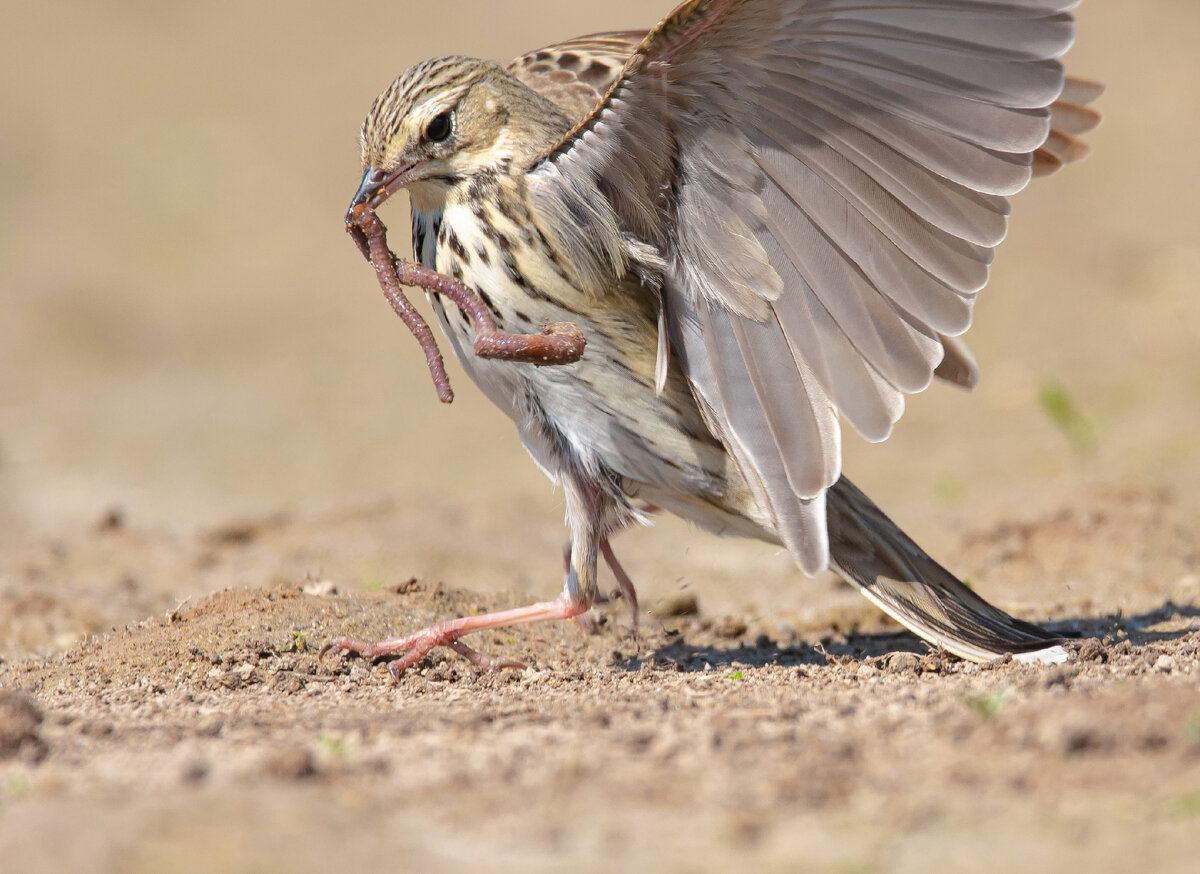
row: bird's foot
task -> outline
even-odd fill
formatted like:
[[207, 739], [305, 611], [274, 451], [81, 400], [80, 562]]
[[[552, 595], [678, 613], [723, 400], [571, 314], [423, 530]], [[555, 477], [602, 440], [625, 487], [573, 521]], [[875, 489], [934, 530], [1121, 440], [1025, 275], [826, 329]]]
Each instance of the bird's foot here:
[[319, 650], [318, 659], [329, 652], [352, 652], [369, 659], [401, 653], [402, 656], [389, 664], [389, 671], [397, 680], [400, 673], [418, 662], [436, 647], [443, 646], [449, 647], [477, 666], [486, 670], [525, 669], [525, 665], [514, 660], [493, 659], [480, 653], [459, 640], [464, 634], [511, 624], [577, 617], [587, 610], [587, 605], [575, 602], [565, 594], [554, 601], [537, 603], [526, 607], [443, 621], [408, 635], [390, 638], [373, 643], [342, 636], [329, 641]]
[[398, 681], [400, 673], [414, 665], [436, 648], [442, 646], [450, 648], [484, 670], [495, 671], [506, 669], [523, 670], [527, 667], [519, 661], [490, 658], [457, 639], [470, 631], [447, 628], [448, 623], [442, 622], [405, 636], [389, 638], [375, 643], [344, 637], [335, 638], [327, 642], [319, 651], [319, 658], [330, 652], [351, 652], [367, 659], [402, 653], [401, 657], [391, 662], [388, 667], [389, 673]]

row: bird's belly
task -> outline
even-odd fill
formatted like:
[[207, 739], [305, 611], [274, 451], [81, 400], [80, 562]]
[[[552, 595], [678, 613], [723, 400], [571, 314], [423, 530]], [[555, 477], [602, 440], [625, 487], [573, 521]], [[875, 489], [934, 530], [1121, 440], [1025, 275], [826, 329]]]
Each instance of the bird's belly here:
[[555, 480], [567, 469], [611, 473], [652, 491], [718, 496], [726, 491], [730, 465], [726, 452], [706, 426], [677, 366], [660, 394], [655, 389], [655, 368], [658, 343], [656, 309], [648, 293], [631, 281], [617, 283], [603, 295], [586, 294], [573, 287], [554, 263], [526, 239], [503, 249], [471, 221], [458, 223], [449, 208], [443, 217], [434, 258], [438, 271], [460, 279], [486, 302], [501, 330], [516, 333], [539, 332], [547, 322], [569, 321], [581, 328], [587, 343], [582, 359], [572, 364], [547, 366], [482, 359], [473, 354], [474, 331], [468, 318], [453, 306], [435, 301], [438, 318], [462, 366], [482, 391], [516, 423], [523, 441], [539, 466]]

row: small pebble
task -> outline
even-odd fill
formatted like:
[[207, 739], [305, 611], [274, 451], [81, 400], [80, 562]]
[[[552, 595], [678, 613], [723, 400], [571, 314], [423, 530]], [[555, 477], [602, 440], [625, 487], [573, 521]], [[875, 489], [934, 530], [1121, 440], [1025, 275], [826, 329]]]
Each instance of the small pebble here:
[[661, 617], [675, 617], [695, 615], [699, 614], [698, 600], [694, 594], [686, 593], [680, 593], [664, 600], [658, 605], [655, 612]]
[[894, 652], [884, 656], [884, 663], [889, 671], [896, 673], [901, 673], [917, 670], [920, 663], [920, 659], [916, 654], [907, 652]]
[[1095, 638], [1090, 638], [1083, 641], [1080, 645], [1077, 654], [1078, 661], [1097, 661], [1101, 662], [1105, 661], [1107, 657], [1104, 644], [1099, 640]]
[[35, 748], [42, 749], [43, 745], [39, 735], [39, 728], [44, 718], [41, 710], [33, 698], [19, 689], [0, 690], [0, 760], [16, 755], [24, 749], [31, 750]]
[[189, 762], [185, 765], [180, 775], [183, 782], [188, 783], [196, 783], [200, 782], [206, 778], [210, 771], [209, 764], [205, 761], [197, 759]]
[[739, 637], [745, 633], [747, 629], [746, 622], [736, 617], [730, 616], [725, 616], [717, 625], [714, 629], [714, 633], [719, 637], [726, 638], [734, 638]]
[[197, 724], [196, 727], [196, 734], [203, 737], [215, 737], [219, 736], [223, 728], [224, 722], [222, 717], [214, 714], [203, 717]]
[[274, 752], [263, 761], [262, 772], [267, 776], [283, 779], [301, 779], [313, 776], [316, 772], [315, 764], [311, 752], [303, 747], [291, 747], [278, 750]]

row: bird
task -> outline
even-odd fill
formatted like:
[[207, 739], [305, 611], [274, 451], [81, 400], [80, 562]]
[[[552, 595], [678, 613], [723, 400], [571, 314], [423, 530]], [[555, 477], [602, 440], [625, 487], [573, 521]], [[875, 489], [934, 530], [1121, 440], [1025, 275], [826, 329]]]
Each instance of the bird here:
[[[938, 378], [970, 389], [978, 378], [977, 364], [961, 338], [1006, 229], [1012, 194], [1089, 152], [1081, 136], [1096, 126], [1099, 83], [1066, 75], [1060, 59], [1074, 39], [1073, 0], [686, 0], [650, 31], [594, 34], [532, 51], [507, 64], [453, 55], [424, 61], [403, 72], [375, 100], [361, 128], [362, 178], [346, 221], [386, 286], [402, 280], [425, 288], [440, 328], [469, 377], [513, 422], [536, 465], [563, 490], [568, 537], [565, 586], [557, 598], [514, 609], [453, 619], [375, 643], [338, 636], [321, 649], [391, 659], [393, 677], [444, 645], [486, 670], [524, 666], [478, 652], [461, 639], [474, 631], [515, 623], [581, 617], [598, 598], [598, 561], [603, 555], [630, 597], [634, 588], [612, 551], [611, 537], [662, 509], [708, 531], [781, 545], [808, 576], [831, 568], [922, 640], [965, 659], [1063, 660], [1062, 637], [997, 609], [924, 551], [841, 472], [842, 421], [872, 443], [887, 439], [911, 395]], [[415, 264], [407, 267], [384, 246], [374, 209], [401, 188], [409, 194]], [[552, 324], [578, 330], [583, 339], [562, 355], [484, 355], [485, 332], [520, 338], [550, 337]]]

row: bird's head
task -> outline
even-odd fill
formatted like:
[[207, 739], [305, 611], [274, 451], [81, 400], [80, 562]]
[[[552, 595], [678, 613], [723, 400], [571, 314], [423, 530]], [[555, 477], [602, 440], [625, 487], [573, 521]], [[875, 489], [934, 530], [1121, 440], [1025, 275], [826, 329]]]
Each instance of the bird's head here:
[[373, 209], [399, 188], [407, 188], [415, 206], [422, 210], [440, 207], [450, 189], [484, 170], [510, 171], [551, 147], [570, 126], [560, 111], [494, 62], [462, 57], [446, 57], [419, 63], [398, 77], [375, 101], [364, 122], [361, 135], [363, 178], [351, 208], [366, 202]]

